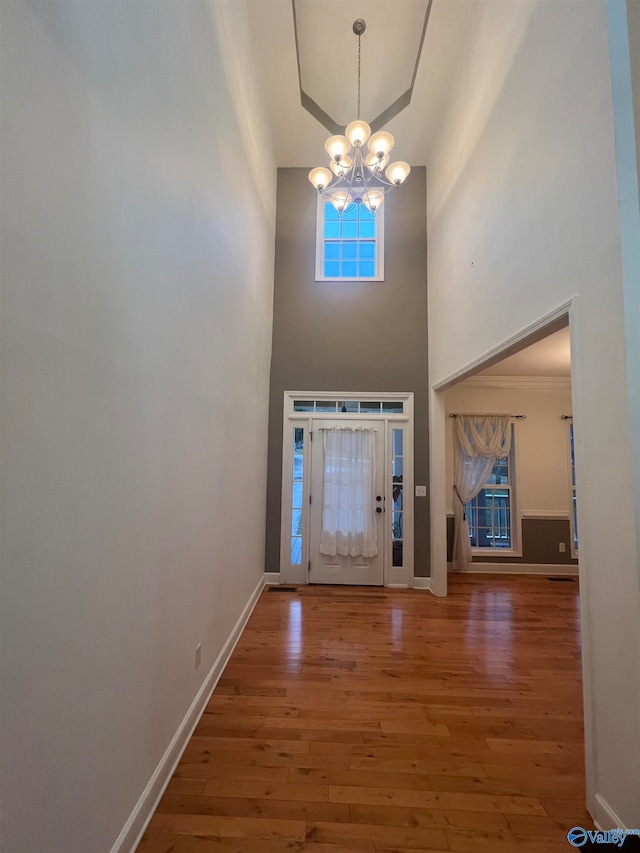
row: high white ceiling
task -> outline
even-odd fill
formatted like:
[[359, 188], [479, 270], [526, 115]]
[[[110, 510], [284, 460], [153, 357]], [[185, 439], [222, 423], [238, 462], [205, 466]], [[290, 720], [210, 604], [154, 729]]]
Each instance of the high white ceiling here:
[[479, 376], [524, 376], [547, 377], [570, 377], [571, 371], [570, 341], [569, 328], [566, 327], [477, 374]]
[[[299, 44], [305, 88], [315, 100], [327, 100], [327, 106], [319, 104], [326, 111], [335, 110], [341, 114], [332, 117], [338, 121], [356, 118], [357, 84], [357, 39], [352, 30], [352, 21], [361, 16], [368, 24], [362, 39], [362, 118], [370, 121], [397, 98], [407, 78], [407, 67], [413, 68], [425, 11], [424, 0], [302, 0], [298, 0]], [[292, 4], [291, 0], [249, 0], [248, 7], [256, 58], [273, 132], [273, 138], [278, 167], [325, 165], [324, 142], [330, 133], [301, 106]], [[415, 165], [426, 165], [429, 147], [456, 71], [458, 60], [472, 31], [477, 0], [433, 0], [410, 105], [385, 126], [396, 138], [394, 157]]]

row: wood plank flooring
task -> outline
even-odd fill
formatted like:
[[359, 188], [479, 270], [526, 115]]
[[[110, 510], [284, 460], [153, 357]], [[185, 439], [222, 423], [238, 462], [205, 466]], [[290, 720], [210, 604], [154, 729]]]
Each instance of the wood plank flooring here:
[[264, 591], [139, 846], [138, 853], [173, 853], [305, 851], [312, 853], [402, 853], [406, 851], [455, 851], [459, 853], [567, 853], [567, 830], [576, 825], [594, 828], [585, 808], [582, 706], [577, 582], [553, 582], [542, 576], [452, 576], [448, 599], [436, 599], [427, 592], [356, 587], [300, 587], [294, 592]]

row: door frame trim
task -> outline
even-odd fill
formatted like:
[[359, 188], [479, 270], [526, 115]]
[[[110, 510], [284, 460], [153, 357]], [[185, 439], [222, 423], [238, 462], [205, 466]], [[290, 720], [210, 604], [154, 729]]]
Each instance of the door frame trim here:
[[[393, 424], [402, 425], [405, 431], [403, 480], [404, 492], [403, 567], [392, 567], [392, 542], [390, 536], [385, 536], [385, 551], [383, 563], [383, 586], [413, 586], [414, 580], [414, 392], [284, 391], [283, 407], [282, 468], [280, 553], [280, 582], [304, 585], [309, 583], [309, 562], [310, 514], [309, 510], [311, 443], [311, 423], [315, 420], [336, 420], [337, 412], [293, 412], [294, 399], [329, 401], [378, 401], [382, 402], [403, 401], [403, 414], [380, 413], [345, 414], [349, 420], [378, 421], [385, 428], [385, 492], [391, 494], [392, 480], [389, 454]], [[291, 535], [291, 484], [293, 480], [293, 430], [296, 426], [305, 428], [303, 451], [306, 462], [303, 471], [303, 507], [301, 564], [291, 564], [290, 559]]]

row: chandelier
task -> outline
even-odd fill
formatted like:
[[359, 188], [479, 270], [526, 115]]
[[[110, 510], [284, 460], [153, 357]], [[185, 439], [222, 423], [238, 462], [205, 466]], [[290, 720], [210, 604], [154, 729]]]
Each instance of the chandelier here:
[[410, 173], [410, 166], [401, 160], [389, 164], [389, 153], [394, 145], [394, 138], [390, 132], [378, 131], [372, 135], [370, 126], [360, 118], [361, 37], [367, 27], [364, 19], [357, 19], [353, 25], [353, 31], [358, 37], [357, 119], [348, 124], [344, 135], [333, 135], [325, 142], [325, 149], [330, 157], [330, 168], [316, 167], [309, 172], [309, 180], [318, 192], [330, 200], [340, 216], [354, 204], [361, 204], [374, 215], [389, 191], [399, 187]]

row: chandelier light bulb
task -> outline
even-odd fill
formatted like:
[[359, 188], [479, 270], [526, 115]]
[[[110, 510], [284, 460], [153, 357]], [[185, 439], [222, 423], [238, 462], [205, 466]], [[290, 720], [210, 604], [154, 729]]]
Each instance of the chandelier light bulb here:
[[394, 145], [394, 138], [392, 134], [385, 131], [379, 131], [370, 137], [368, 144], [369, 151], [379, 158], [389, 154]]
[[353, 147], [362, 147], [367, 141], [371, 134], [370, 126], [364, 121], [360, 120], [356, 120], [347, 125], [345, 133], [348, 140]]
[[388, 180], [395, 185], [398, 186], [403, 183], [410, 172], [410, 167], [406, 162], [400, 161], [396, 161], [387, 167], [385, 174]]
[[342, 213], [347, 205], [349, 196], [348, 192], [344, 191], [340, 191], [333, 194], [330, 199], [331, 202], [339, 213]]
[[334, 175], [335, 175], [339, 178], [345, 175], [351, 167], [353, 163], [352, 158], [348, 155], [347, 155], [338, 161], [334, 160], [330, 161], [330, 168]]
[[345, 136], [335, 135], [328, 138], [324, 146], [326, 151], [332, 159], [339, 161], [347, 155], [351, 149], [351, 145]]
[[380, 190], [374, 189], [368, 191], [363, 198], [363, 202], [367, 208], [373, 213], [380, 208], [384, 200], [384, 193]]
[[309, 180], [316, 189], [320, 191], [326, 188], [331, 183], [332, 175], [328, 168], [322, 167], [316, 167], [309, 172]]
[[370, 169], [380, 171], [384, 169], [387, 165], [389, 161], [389, 155], [384, 155], [382, 159], [378, 158], [377, 154], [373, 153], [369, 153], [365, 159], [365, 163]]

